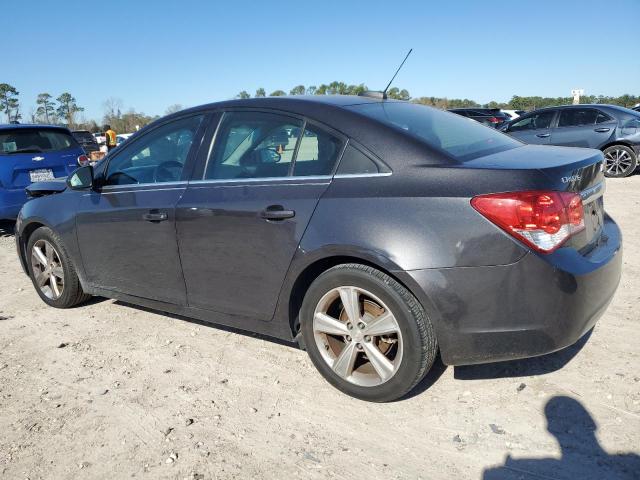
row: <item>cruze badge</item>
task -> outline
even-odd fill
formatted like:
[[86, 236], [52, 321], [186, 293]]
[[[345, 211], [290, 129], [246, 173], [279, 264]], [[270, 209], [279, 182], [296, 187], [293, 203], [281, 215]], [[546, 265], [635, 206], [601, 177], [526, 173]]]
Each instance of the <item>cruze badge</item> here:
[[570, 176], [566, 176], [561, 178], [561, 180], [564, 184], [565, 183], [576, 181], [580, 181], [582, 177], [579, 175], [574, 175]]

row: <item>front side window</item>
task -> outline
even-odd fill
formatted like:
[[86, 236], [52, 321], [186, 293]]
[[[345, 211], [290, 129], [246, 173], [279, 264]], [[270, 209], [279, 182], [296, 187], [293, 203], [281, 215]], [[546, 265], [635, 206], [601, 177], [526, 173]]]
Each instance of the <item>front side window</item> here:
[[110, 159], [105, 177], [107, 185], [123, 185], [143, 183], [157, 183], [179, 181], [190, 150], [203, 116], [199, 115], [172, 121], [155, 129], [123, 148]]
[[584, 109], [573, 108], [569, 109], [565, 109], [561, 111], [558, 123], [558, 127], [568, 127], [575, 126], [592, 125], [596, 123], [596, 119], [598, 115], [597, 111], [593, 109]]
[[556, 112], [553, 111], [546, 111], [531, 115], [516, 122], [509, 127], [509, 131], [512, 132], [541, 129], [545, 129], [549, 128]]

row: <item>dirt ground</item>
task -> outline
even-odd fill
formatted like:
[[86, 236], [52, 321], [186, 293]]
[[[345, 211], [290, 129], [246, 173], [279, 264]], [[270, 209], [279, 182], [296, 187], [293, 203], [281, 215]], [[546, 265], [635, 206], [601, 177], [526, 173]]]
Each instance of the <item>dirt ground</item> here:
[[260, 478], [340, 478], [489, 479], [640, 478], [640, 339], [638, 306], [640, 294], [640, 175], [607, 183], [606, 208], [622, 227], [625, 245], [623, 279], [613, 302], [590, 336], [567, 350], [536, 359], [456, 369], [439, 364], [409, 398], [390, 404], [371, 404], [349, 398], [332, 388], [317, 374], [305, 353], [290, 346], [102, 299], [69, 311], [55, 310], [43, 305], [19, 267], [9, 224], [0, 230], [0, 477], [10, 479], [140, 478], [195, 479]]

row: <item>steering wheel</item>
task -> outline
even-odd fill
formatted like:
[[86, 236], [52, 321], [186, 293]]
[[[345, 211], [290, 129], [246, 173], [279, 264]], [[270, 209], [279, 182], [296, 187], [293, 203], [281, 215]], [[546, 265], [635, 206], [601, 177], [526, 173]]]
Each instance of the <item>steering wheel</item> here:
[[183, 168], [183, 164], [177, 161], [171, 160], [160, 163], [155, 169], [154, 172], [154, 182], [167, 182], [174, 181], [178, 181]]

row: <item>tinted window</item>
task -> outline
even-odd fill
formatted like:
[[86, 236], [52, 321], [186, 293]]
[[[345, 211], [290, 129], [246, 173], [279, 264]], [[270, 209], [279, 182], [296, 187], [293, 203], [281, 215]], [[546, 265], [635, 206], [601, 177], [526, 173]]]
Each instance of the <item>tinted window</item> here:
[[348, 145], [343, 155], [336, 173], [339, 174], [372, 174], [380, 172], [378, 165], [366, 155], [356, 148], [350, 145]]
[[95, 138], [93, 136], [90, 132], [82, 131], [79, 131], [75, 132], [71, 132], [74, 137], [74, 138], [81, 142], [95, 142]]
[[401, 102], [377, 102], [351, 106], [352, 109], [405, 132], [410, 135], [419, 139], [431, 147], [444, 152], [458, 160], [463, 161], [521, 146], [521, 143], [491, 128], [486, 127], [473, 120], [464, 118], [458, 115], [421, 105]]
[[596, 119], [598, 112], [593, 109], [583, 109], [573, 108], [571, 109], [567, 109], [561, 110], [558, 125], [560, 127], [591, 125], [595, 124]]
[[613, 120], [610, 116], [604, 113], [599, 111], [596, 119], [596, 123], [602, 123], [607, 122]]
[[216, 137], [216, 143], [207, 164], [205, 179], [230, 179], [279, 177], [288, 176], [298, 139], [302, 133], [302, 121], [290, 117], [274, 114], [258, 112], [234, 112], [225, 114]]
[[110, 159], [107, 171], [107, 184], [122, 184], [153, 183], [177, 181], [181, 179], [182, 171], [198, 128], [202, 120], [202, 116], [194, 116], [173, 121], [157, 128], [125, 146]]
[[516, 122], [509, 127], [510, 132], [529, 130], [549, 128], [555, 114], [555, 111], [546, 111], [540, 113], [531, 115]]
[[293, 176], [299, 176], [322, 175], [330, 175], [332, 172], [341, 149], [342, 142], [326, 132], [311, 125], [306, 126], [295, 161]]
[[71, 135], [63, 130], [53, 129], [41, 129], [22, 128], [14, 129], [0, 130], [0, 155], [7, 154], [30, 153], [36, 153], [62, 150], [74, 147], [78, 147], [78, 145]]

